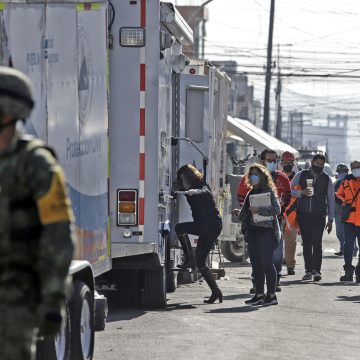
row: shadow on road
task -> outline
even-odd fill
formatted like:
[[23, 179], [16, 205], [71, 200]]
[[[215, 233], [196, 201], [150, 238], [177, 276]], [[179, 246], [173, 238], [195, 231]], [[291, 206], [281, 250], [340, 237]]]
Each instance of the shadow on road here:
[[248, 298], [252, 297], [254, 295], [248, 294], [234, 294], [232, 295], [224, 295], [223, 298], [225, 300], [234, 300]]
[[360, 296], [338, 296], [337, 302], [338, 301], [351, 301], [355, 303], [360, 303]]
[[298, 280], [283, 280], [281, 277], [280, 282], [281, 286], [286, 286], [295, 285], [299, 285], [297, 284], [302, 285], [311, 283], [313, 282]]
[[126, 309], [122, 310], [118, 309], [117, 310], [110, 313], [109, 314], [107, 318], [107, 323], [109, 323], [119, 321], [125, 321], [134, 319], [144, 315], [147, 311], [140, 309]]
[[197, 307], [190, 304], [174, 303], [172, 304], [167, 304], [166, 308], [162, 309], [158, 309], [155, 311], [162, 312], [177, 310], [187, 310], [196, 309]]
[[259, 310], [258, 309], [258, 308], [250, 306], [242, 306], [242, 307], [224, 308], [216, 309], [207, 311], [207, 313], [212, 313], [216, 314], [223, 313], [245, 313], [255, 311]]
[[335, 286], [356, 286], [356, 283], [352, 282], [343, 282], [338, 281], [334, 282], [327, 282], [329, 283], [323, 282], [315, 282], [316, 285], [328, 287]]
[[230, 268], [245, 267], [249, 267], [252, 265], [248, 262], [224, 262], [222, 263], [224, 268]]

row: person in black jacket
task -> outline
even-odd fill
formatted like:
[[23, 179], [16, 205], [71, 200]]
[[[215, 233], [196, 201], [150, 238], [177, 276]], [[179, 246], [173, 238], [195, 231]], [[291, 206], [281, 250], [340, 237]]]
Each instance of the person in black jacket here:
[[[246, 182], [250, 190], [245, 199], [244, 204], [241, 211], [235, 208], [234, 213], [239, 215], [242, 225], [242, 232], [248, 245], [249, 255], [252, 267], [252, 274], [254, 278], [256, 292], [253, 298], [245, 301], [246, 304], [254, 306], [261, 305], [266, 306], [279, 304], [276, 296], [277, 272], [274, 263], [273, 252], [278, 247], [281, 237], [281, 233], [278, 218], [281, 212], [281, 207], [277, 195], [277, 190], [270, 173], [265, 167], [259, 164], [253, 164], [246, 175]], [[271, 204], [259, 207], [251, 206], [250, 201], [251, 195], [266, 193], [270, 196]], [[255, 214], [267, 217], [262, 219], [254, 219]], [[267, 295], [264, 294], [264, 288], [265, 278], [267, 286]]]
[[[222, 229], [222, 221], [209, 186], [205, 182], [203, 178], [203, 174], [190, 163], [181, 167], [177, 173], [177, 181], [178, 189], [186, 192], [185, 195], [192, 212], [193, 222], [186, 222], [177, 224], [175, 230], [184, 252], [185, 258], [184, 262], [180, 267], [181, 269], [194, 268], [196, 263], [196, 265], [212, 291], [211, 297], [203, 302], [208, 303], [214, 303], [218, 298], [220, 303], [222, 302], [222, 293], [217, 284], [210, 269], [206, 263], [206, 258], [218, 237]], [[196, 257], [194, 257], [190, 241], [188, 234], [197, 235], [198, 239], [196, 253]]]
[[[310, 169], [304, 170], [296, 174], [291, 183], [292, 195], [298, 198], [297, 209], [297, 217], [303, 243], [303, 254], [305, 265], [305, 274], [301, 280], [308, 280], [321, 281], [322, 250], [322, 241], [323, 233], [325, 228], [329, 234], [332, 229], [332, 225], [335, 214], [335, 197], [333, 184], [329, 176], [323, 171], [325, 162], [325, 156], [321, 154], [315, 154], [312, 160]], [[296, 190], [300, 184], [301, 190]], [[326, 223], [326, 216], [328, 219]]]

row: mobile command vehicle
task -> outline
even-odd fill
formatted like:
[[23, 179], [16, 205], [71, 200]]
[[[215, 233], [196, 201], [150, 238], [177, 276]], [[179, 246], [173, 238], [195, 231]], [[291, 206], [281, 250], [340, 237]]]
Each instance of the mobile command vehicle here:
[[220, 176], [217, 171], [220, 167], [222, 154], [221, 150], [229, 79], [212, 66], [207, 66], [206, 74], [198, 75], [193, 72], [185, 74], [185, 67], [191, 63], [182, 53], [182, 46], [192, 44], [193, 38], [191, 29], [171, 3], [141, 0], [128, 2], [111, 1], [109, 14], [110, 131], [110, 192], [109, 196], [111, 239], [112, 271], [101, 276], [96, 282], [104, 288], [116, 288], [129, 305], [139, 305], [147, 307], [164, 307], [166, 303], [166, 291], [173, 291], [176, 287], [177, 273], [173, 271], [181, 260], [181, 252], [178, 247], [178, 241], [172, 230], [177, 222], [190, 215], [189, 207], [182, 198], [174, 199], [172, 192], [177, 169], [186, 162], [194, 163], [203, 171], [206, 163], [208, 178], [215, 182], [214, 191], [219, 187]]
[[[90, 2], [83, 4], [68, 0], [49, 3], [40, 0], [32, 4], [19, 1], [15, 3], [0, 2], [0, 65], [13, 66], [26, 73], [34, 83], [36, 105], [31, 117], [27, 123], [27, 131], [37, 136], [54, 148], [66, 175], [67, 183], [76, 219], [77, 247], [76, 261], [72, 262], [70, 271], [73, 280], [73, 293], [67, 307], [67, 316], [60, 333], [55, 339], [40, 342], [38, 348], [38, 359], [92, 359], [94, 343], [94, 327], [103, 328], [106, 315], [105, 299], [98, 296], [95, 291], [95, 277], [111, 269], [110, 247], [108, 243], [108, 108], [107, 57], [107, 3], [101, 0], [96, 3]], [[95, 304], [95, 296], [97, 306], [103, 304], [102, 310], [94, 318]]]

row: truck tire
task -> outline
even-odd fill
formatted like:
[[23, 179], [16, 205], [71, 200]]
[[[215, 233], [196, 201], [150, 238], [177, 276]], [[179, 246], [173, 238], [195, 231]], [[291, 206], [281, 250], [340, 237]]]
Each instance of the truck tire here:
[[73, 295], [69, 304], [71, 325], [71, 343], [70, 360], [91, 360], [93, 356], [94, 342], [94, 302], [93, 297], [89, 288], [86, 284], [80, 281], [76, 281], [74, 285], [74, 290]]
[[234, 262], [241, 262], [245, 261], [248, 257], [247, 251], [247, 247], [244, 241], [222, 241], [221, 240], [220, 245], [221, 252], [225, 258], [229, 261]]
[[162, 266], [156, 269], [145, 270], [144, 278], [143, 299], [143, 304], [145, 308], [164, 308], [166, 305], [166, 279], [165, 268], [166, 267]]
[[59, 333], [55, 338], [51, 337], [38, 342], [37, 347], [37, 360], [70, 360], [71, 334], [70, 332], [71, 326], [69, 308], [70, 307], [66, 306], [66, 315]]
[[168, 269], [166, 272], [166, 291], [169, 293], [171, 293], [175, 291], [177, 287], [177, 272], [171, 271], [173, 270]]

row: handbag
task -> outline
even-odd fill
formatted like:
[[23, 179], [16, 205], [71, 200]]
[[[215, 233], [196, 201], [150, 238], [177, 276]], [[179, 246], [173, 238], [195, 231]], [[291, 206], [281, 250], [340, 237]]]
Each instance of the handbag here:
[[346, 204], [346, 205], [342, 207], [341, 217], [341, 221], [344, 222], [347, 220], [351, 212], [355, 210], [352, 206], [358, 194], [359, 194], [360, 188], [359, 188], [351, 203], [352, 204]]

